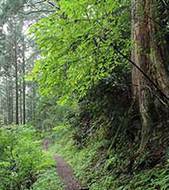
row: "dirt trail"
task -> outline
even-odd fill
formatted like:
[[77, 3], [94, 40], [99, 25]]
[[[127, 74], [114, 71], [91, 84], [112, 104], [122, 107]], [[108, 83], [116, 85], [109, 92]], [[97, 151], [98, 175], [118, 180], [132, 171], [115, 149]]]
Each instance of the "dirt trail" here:
[[[79, 182], [75, 177], [73, 173], [73, 171], [71, 167], [61, 156], [57, 155], [55, 155], [54, 158], [56, 161], [56, 170], [63, 183], [65, 186], [65, 190], [90, 190], [87, 188], [83, 188], [80, 184]], [[44, 139], [43, 142], [42, 147], [43, 145], [44, 150], [48, 150], [50, 144], [50, 140], [48, 139]]]
[[81, 187], [80, 183], [78, 181], [75, 177], [73, 173], [73, 171], [69, 164], [67, 164], [61, 156], [56, 155], [55, 158], [57, 165], [56, 170], [57, 168], [57, 172], [63, 182], [65, 186], [65, 190], [85, 190], [85, 189]]

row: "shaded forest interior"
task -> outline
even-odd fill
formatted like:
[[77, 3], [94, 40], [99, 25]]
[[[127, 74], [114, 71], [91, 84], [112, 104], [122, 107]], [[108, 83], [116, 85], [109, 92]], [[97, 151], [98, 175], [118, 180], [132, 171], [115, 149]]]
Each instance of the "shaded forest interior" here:
[[83, 186], [87, 189], [94, 190], [169, 190], [169, 43], [169, 0], [159, 0], [78, 0], [1, 0], [0, 5], [0, 134], [0, 190], [61, 190], [65, 189], [76, 190], [72, 187], [66, 187], [56, 170], [56, 156], [72, 167], [74, 174], [78, 181], [78, 187]]

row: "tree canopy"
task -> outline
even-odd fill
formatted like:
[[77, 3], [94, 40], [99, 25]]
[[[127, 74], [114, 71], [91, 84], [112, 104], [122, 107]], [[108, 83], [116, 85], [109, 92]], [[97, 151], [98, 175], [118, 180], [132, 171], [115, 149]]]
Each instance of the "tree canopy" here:
[[114, 2], [107, 0], [106, 2], [84, 1], [73, 2], [61, 1], [58, 3], [59, 9], [55, 14], [41, 20], [31, 28], [31, 32], [34, 33], [36, 41], [41, 52], [41, 57], [37, 60], [33, 71], [33, 75], [40, 83], [42, 93], [46, 95], [50, 94], [57, 95], [59, 100], [62, 102], [68, 101], [77, 100], [84, 96], [89, 89], [100, 80], [106, 78], [111, 77], [115, 77], [115, 83], [118, 81], [119, 77], [117, 73], [129, 71], [129, 66], [126, 60], [119, 56], [112, 47], [112, 44], [117, 46], [125, 55], [129, 55], [130, 39], [130, 26], [128, 22], [130, 16], [129, 11], [130, 8], [129, 1], [114, 1]]

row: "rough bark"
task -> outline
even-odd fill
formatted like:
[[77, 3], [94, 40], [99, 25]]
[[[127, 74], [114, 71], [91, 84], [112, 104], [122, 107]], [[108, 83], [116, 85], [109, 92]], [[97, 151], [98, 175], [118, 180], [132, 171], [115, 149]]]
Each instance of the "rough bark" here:
[[[160, 29], [159, 25], [156, 21], [157, 16], [157, 11], [156, 0], [132, 0], [132, 39], [133, 45], [132, 56], [132, 60], [152, 79], [157, 85], [160, 90], [167, 96], [169, 96], [169, 80], [168, 75], [165, 69], [165, 65], [168, 56], [165, 50], [165, 44], [164, 40], [160, 36]], [[152, 106], [156, 106], [154, 102], [153, 95], [155, 90], [148, 80], [135, 68], [133, 68], [132, 76], [133, 86], [133, 95], [135, 100], [139, 106], [140, 113], [142, 121], [142, 135], [140, 148], [143, 149], [147, 143], [150, 133], [153, 122]]]

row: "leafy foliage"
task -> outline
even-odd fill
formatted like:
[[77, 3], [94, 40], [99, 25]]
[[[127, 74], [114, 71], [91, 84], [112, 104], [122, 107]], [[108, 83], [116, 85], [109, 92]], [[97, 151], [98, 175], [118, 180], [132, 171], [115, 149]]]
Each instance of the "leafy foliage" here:
[[109, 0], [96, 2], [94, 1], [76, 1], [70, 2], [63, 0], [59, 2], [60, 11], [58, 11], [54, 14], [41, 20], [31, 28], [31, 31], [34, 35], [39, 48], [41, 51], [41, 58], [36, 63], [32, 76], [32, 78], [36, 79], [40, 84], [42, 94], [47, 95], [55, 94], [58, 98], [60, 103], [71, 102], [77, 100], [85, 95], [87, 91], [92, 85], [97, 83], [98, 81], [111, 75], [115, 69], [119, 69], [119, 74], [121, 70], [128, 70], [128, 66], [125, 60], [118, 56], [114, 51], [111, 46], [112, 43], [117, 45], [125, 54], [128, 53], [130, 41], [130, 28], [128, 24], [129, 14], [129, 8], [128, 1], [115, 1], [113, 2]]
[[[130, 116], [129, 112], [131, 100], [131, 94], [130, 89], [128, 84], [130, 80], [127, 73], [120, 77], [116, 78], [117, 76], [115, 72], [113, 76], [99, 81], [97, 85], [92, 86], [83, 98], [81, 98], [78, 104], [79, 108], [74, 115], [70, 115], [69, 122], [74, 129], [74, 140], [79, 146], [83, 146], [88, 140], [91, 136], [95, 136], [96, 130], [102, 130], [101, 136], [101, 140], [106, 139], [111, 145], [112, 140], [119, 132], [119, 127], [121, 131], [122, 129], [124, 134], [127, 130], [128, 122], [123, 123], [127, 113], [128, 121], [130, 120]], [[118, 127], [121, 122], [123, 126]], [[116, 80], [116, 84], [114, 83]]]
[[0, 149], [0, 177], [1, 182], [0, 187], [1, 190], [11, 189], [16, 190], [25, 189], [30, 188], [32, 184], [36, 181], [38, 174], [48, 167], [52, 165], [53, 161], [44, 154], [40, 146], [40, 142], [36, 136], [36, 131], [31, 127], [26, 126], [26, 127], [22, 126], [18, 127], [13, 126], [9, 127], [0, 129], [0, 138], [1, 142]]
[[63, 185], [60, 181], [59, 177], [57, 176], [56, 171], [55, 169], [51, 169], [49, 170], [48, 170], [44, 173], [38, 176], [38, 180], [33, 184], [32, 190], [44, 190], [48, 189], [52, 190], [56, 190], [57, 187], [57, 190], [63, 190]]

